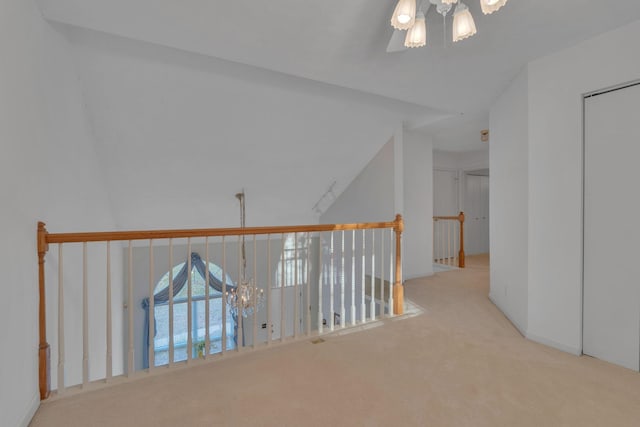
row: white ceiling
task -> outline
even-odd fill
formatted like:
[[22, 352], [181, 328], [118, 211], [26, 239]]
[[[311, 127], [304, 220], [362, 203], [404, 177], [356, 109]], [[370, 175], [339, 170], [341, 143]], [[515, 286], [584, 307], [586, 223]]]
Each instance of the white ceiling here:
[[441, 19], [432, 9], [427, 17], [430, 47], [388, 55], [385, 50], [392, 31], [388, 20], [397, 0], [324, 0], [320, 1], [290, 0], [108, 0], [39, 0], [44, 15], [49, 19], [131, 38], [173, 47], [402, 100], [451, 112], [470, 114], [485, 110], [527, 61], [576, 43], [584, 39], [640, 18], [640, 2], [636, 0], [619, 0], [607, 2], [587, 0], [540, 1], [536, 0], [512, 0], [500, 11], [488, 16], [481, 15], [478, 0], [466, 1], [476, 20], [478, 36], [443, 48]]
[[[478, 0], [466, 0], [479, 28], [477, 37], [443, 47], [442, 20], [431, 11], [427, 17], [430, 46], [389, 55], [385, 50], [392, 31], [388, 20], [397, 0], [267, 0], [38, 0], [45, 18], [66, 25], [58, 26], [74, 47], [90, 117], [102, 160], [106, 163], [112, 202], [116, 205], [118, 226], [126, 228], [176, 226], [208, 226], [215, 215], [217, 227], [237, 224], [237, 202], [232, 195], [243, 187], [247, 188], [248, 224], [257, 225], [250, 212], [262, 212], [259, 224], [288, 224], [310, 222], [313, 205], [335, 179], [340, 192], [390, 137], [401, 121], [414, 130], [432, 136], [437, 149], [457, 151], [487, 149], [479, 140], [479, 131], [488, 127], [488, 108], [526, 62], [640, 18], [640, 0], [597, 1], [579, 0], [544, 1], [510, 0], [506, 7], [490, 16], [480, 14]], [[184, 205], [197, 199], [197, 208], [185, 210]]]

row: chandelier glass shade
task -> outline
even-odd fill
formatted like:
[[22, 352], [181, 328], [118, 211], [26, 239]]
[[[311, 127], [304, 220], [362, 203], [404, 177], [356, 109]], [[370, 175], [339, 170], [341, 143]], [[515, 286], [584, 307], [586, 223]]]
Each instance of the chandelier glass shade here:
[[480, 0], [482, 11], [485, 15], [490, 14], [498, 10], [506, 4], [508, 0]]
[[405, 40], [405, 46], [411, 48], [421, 47], [426, 45], [426, 24], [425, 17], [423, 12], [419, 11], [416, 15], [415, 22], [414, 26], [408, 30]]
[[453, 24], [453, 41], [455, 42], [463, 40], [476, 34], [477, 31], [473, 17], [464, 3], [460, 2], [456, 8], [454, 13]]
[[[444, 30], [446, 35], [446, 17], [453, 15], [453, 22], [452, 39], [454, 43], [473, 36], [477, 33], [475, 21], [467, 5], [461, 0], [398, 0], [393, 14], [391, 18], [391, 25], [397, 30], [408, 30], [404, 40], [404, 47], [410, 48], [425, 46], [427, 37], [426, 29], [427, 27], [425, 17], [431, 6], [442, 18], [445, 26]], [[486, 15], [491, 14], [505, 6], [508, 0], [479, 0], [482, 12]], [[403, 50], [391, 47], [395, 40], [401, 41], [396, 36], [395, 32], [387, 52]]]
[[226, 296], [228, 305], [231, 313], [235, 316], [239, 314], [246, 318], [257, 312], [264, 304], [265, 297], [263, 289], [258, 289], [252, 280], [242, 279], [236, 288], [228, 291]]
[[415, 22], [416, 10], [416, 0], [399, 0], [397, 4], [391, 19], [391, 25], [395, 28], [401, 30], [407, 30], [413, 27]]

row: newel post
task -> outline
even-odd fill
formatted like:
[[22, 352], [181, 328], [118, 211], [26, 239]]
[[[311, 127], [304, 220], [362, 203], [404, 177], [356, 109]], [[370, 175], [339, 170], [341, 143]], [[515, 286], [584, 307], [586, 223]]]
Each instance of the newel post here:
[[401, 215], [397, 213], [394, 228], [396, 240], [395, 281], [393, 289], [393, 303], [394, 301], [393, 313], [397, 315], [404, 313], [404, 292], [402, 280], [402, 270], [401, 247], [401, 235], [404, 229], [404, 223]]
[[465, 263], [464, 240], [464, 226], [465, 216], [463, 212], [460, 212], [458, 218], [458, 219], [460, 223], [460, 239], [459, 262], [459, 268], [463, 268], [465, 267]]
[[37, 230], [37, 243], [38, 261], [39, 283], [39, 387], [41, 400], [48, 399], [50, 392], [50, 347], [46, 340], [46, 311], [45, 288], [45, 272], [44, 268], [45, 260], [45, 256], [48, 250], [47, 235], [48, 233], [43, 222], [39, 222]]

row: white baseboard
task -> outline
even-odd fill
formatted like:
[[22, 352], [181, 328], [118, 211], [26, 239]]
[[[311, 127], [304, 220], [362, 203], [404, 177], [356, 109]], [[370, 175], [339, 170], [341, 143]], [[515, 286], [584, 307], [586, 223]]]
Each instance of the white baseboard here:
[[403, 276], [403, 282], [410, 280], [426, 277], [429, 277], [434, 275], [434, 271], [432, 270], [430, 271], [428, 271], [413, 275], [408, 276], [404, 275]]
[[21, 427], [28, 427], [40, 404], [39, 392], [36, 392], [33, 396], [30, 402], [25, 409], [25, 414], [22, 420], [18, 425]]
[[518, 322], [514, 321], [509, 314], [504, 311], [496, 301], [490, 293], [488, 299], [503, 313], [503, 314], [512, 324], [519, 332], [523, 337], [527, 337], [527, 333], [526, 329], [521, 326]]
[[552, 340], [547, 339], [536, 335], [531, 333], [525, 335], [527, 339], [562, 351], [568, 353], [578, 356], [582, 355], [582, 349], [577, 348], [558, 343]]
[[496, 301], [490, 293], [489, 298], [491, 302], [495, 305], [524, 337], [530, 340], [559, 350], [568, 353], [578, 356], [582, 355], [582, 349], [577, 348], [558, 343], [552, 340], [547, 339], [528, 332], [525, 328], [523, 328], [508, 315], [500, 306]]

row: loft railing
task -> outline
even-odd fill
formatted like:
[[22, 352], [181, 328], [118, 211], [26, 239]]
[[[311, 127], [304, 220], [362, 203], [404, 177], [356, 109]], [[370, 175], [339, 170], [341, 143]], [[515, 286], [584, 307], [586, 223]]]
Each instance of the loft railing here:
[[[403, 296], [401, 251], [402, 217], [398, 214], [393, 222], [272, 227], [70, 233], [49, 233], [41, 221], [37, 230], [39, 278], [39, 382], [41, 400], [48, 398], [51, 392], [51, 355], [56, 366], [56, 394], [61, 395], [71, 388], [85, 390], [94, 384], [145, 374], [160, 369], [155, 353], [161, 350], [168, 367], [253, 349], [279, 342], [317, 335], [403, 313]], [[241, 257], [249, 261], [249, 275], [266, 297], [265, 305], [254, 314], [234, 316], [230, 324], [226, 292], [244, 276]], [[187, 296], [174, 297], [174, 268], [183, 259], [188, 268]], [[203, 295], [193, 295], [196, 280], [191, 259], [199, 259], [206, 267]], [[168, 274], [168, 300], [157, 304], [159, 315], [154, 305], [159, 280], [165, 280]], [[166, 320], [168, 332], [160, 345], [155, 344], [159, 318]], [[210, 290], [210, 274], [221, 276], [222, 290]], [[239, 249], [246, 239], [249, 249], [246, 255]], [[184, 361], [176, 356], [176, 349], [185, 350]], [[221, 270], [210, 270], [213, 261]], [[47, 335], [47, 319], [53, 327]], [[51, 245], [57, 246], [57, 251], [48, 252]], [[179, 335], [175, 329], [187, 325]], [[144, 314], [141, 304], [146, 298], [146, 305]], [[186, 254], [184, 259], [173, 252]]]
[[433, 247], [434, 263], [463, 268], [465, 267], [464, 236], [464, 226], [465, 216], [462, 211], [456, 216], [433, 216], [433, 223], [434, 236]]

